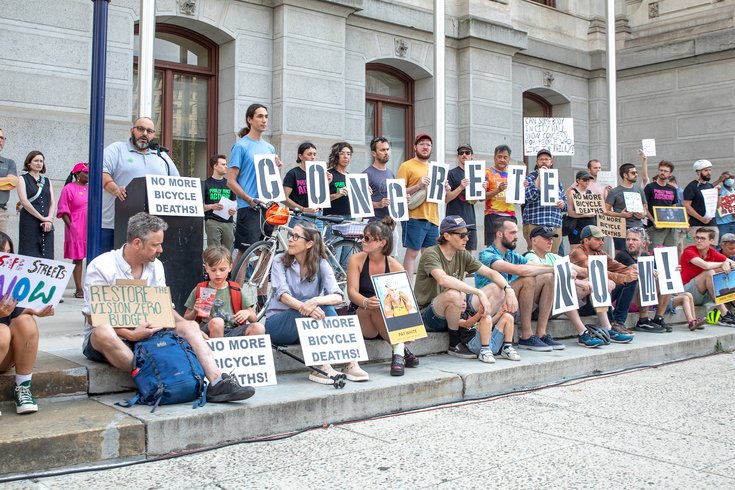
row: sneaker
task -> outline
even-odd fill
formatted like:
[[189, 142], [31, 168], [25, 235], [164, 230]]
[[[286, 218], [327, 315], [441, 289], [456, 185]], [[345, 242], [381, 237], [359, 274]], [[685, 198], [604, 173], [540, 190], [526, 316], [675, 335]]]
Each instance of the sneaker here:
[[495, 359], [493, 355], [492, 351], [489, 347], [487, 348], [482, 348], [478, 356], [477, 357], [480, 361], [486, 363], [493, 364], [495, 363]]
[[18, 385], [15, 386], [14, 394], [14, 398], [17, 414], [33, 413], [38, 411], [37, 403], [31, 392], [31, 381], [26, 381]]
[[610, 336], [610, 341], [617, 343], [628, 343], [633, 340], [633, 336], [623, 333], [613, 327], [612, 329], [607, 332]]
[[357, 362], [353, 361], [343, 367], [342, 372], [346, 377], [348, 381], [359, 382], [369, 381], [369, 374], [361, 368]]
[[390, 368], [390, 376], [403, 376], [405, 373], [405, 365], [406, 365], [404, 356], [397, 354], [393, 354], [391, 363]]
[[335, 383], [333, 377], [341, 375], [337, 371], [333, 369], [331, 365], [326, 364], [318, 367], [326, 374], [320, 373], [316, 371], [310, 371], [308, 379], [313, 382], [321, 384], [331, 385]]
[[667, 330], [661, 325], [646, 318], [639, 319], [634, 328], [634, 330], [643, 332], [656, 333], [662, 333]]
[[551, 346], [553, 350], [562, 350], [566, 349], [564, 344], [554, 340], [552, 336], [548, 333], [541, 337], [540, 336], [540, 340], [547, 345]]
[[474, 359], [478, 357], [476, 353], [475, 355], [465, 344], [461, 342], [454, 346], [455, 347], [450, 347], [447, 352], [449, 356], [453, 356], [458, 358], [469, 359]]
[[553, 347], [545, 343], [535, 335], [533, 335], [527, 339], [523, 339], [519, 338], [518, 344], [520, 348], [524, 348], [524, 349], [542, 352], [549, 352], [553, 350]]
[[720, 317], [719, 322], [718, 320], [719, 325], [732, 327], [735, 326], [735, 315], [734, 315], [730, 312], [729, 312], [725, 315]]
[[502, 358], [514, 361], [520, 361], [521, 359], [520, 355], [517, 352], [511, 345], [506, 345], [501, 350], [501, 356]]
[[578, 336], [578, 344], [590, 348], [596, 348], [606, 343], [602, 340], [591, 336], [588, 330], [586, 330]]
[[663, 317], [659, 316], [657, 316], [651, 320], [653, 323], [658, 325], [662, 327], [668, 333], [673, 331], [673, 328], [670, 326], [665, 322]]
[[414, 368], [418, 366], [420, 362], [418, 357], [411, 352], [410, 352], [408, 348], [404, 346], [404, 353], [405, 367]]
[[255, 392], [255, 388], [248, 386], [241, 386], [238, 382], [235, 376], [223, 373], [221, 381], [214, 385], [210, 383], [207, 389], [206, 398], [207, 402], [218, 403], [244, 400], [253, 396]]

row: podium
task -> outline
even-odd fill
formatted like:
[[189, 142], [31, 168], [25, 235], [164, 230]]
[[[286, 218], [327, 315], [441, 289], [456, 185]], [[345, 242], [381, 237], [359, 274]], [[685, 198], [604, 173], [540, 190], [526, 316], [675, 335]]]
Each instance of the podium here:
[[[203, 280], [203, 269], [201, 257], [203, 249], [203, 217], [197, 216], [158, 216], [168, 224], [168, 228], [164, 235], [163, 252], [159, 258], [163, 265], [166, 277], [166, 284], [170, 287], [172, 300], [178, 313], [183, 314], [186, 308], [184, 304], [190, 292], [197, 284]], [[143, 176], [132, 180], [126, 188], [128, 197], [123, 201], [115, 199], [114, 248], [120, 248], [127, 240], [127, 224], [130, 217], [140, 212], [149, 212], [146, 181]]]

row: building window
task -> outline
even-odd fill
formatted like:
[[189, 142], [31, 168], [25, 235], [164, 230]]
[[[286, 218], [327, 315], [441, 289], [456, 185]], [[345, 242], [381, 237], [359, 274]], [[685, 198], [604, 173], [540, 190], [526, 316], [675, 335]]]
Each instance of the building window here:
[[[156, 26], [154, 49], [155, 64], [154, 79], [153, 111], [151, 115], [157, 130], [157, 137], [161, 145], [171, 149], [170, 155], [182, 175], [203, 178], [208, 176], [208, 157], [217, 152], [217, 62], [217, 45], [195, 32], [180, 27], [161, 24]], [[134, 50], [134, 90], [133, 117], [138, 116], [138, 26], [136, 26]]]
[[555, 2], [556, 4], [556, 0], [530, 0], [536, 3], [538, 3], [551, 7], [556, 7]]
[[392, 67], [378, 64], [368, 64], [366, 68], [366, 82], [365, 141], [367, 145], [376, 136], [385, 136], [391, 141], [391, 159], [388, 165], [395, 171], [402, 162], [413, 156], [412, 133], [413, 135], [413, 81], [404, 73]]
[[[552, 105], [544, 98], [532, 92], [523, 92], [523, 117], [552, 117]], [[528, 165], [528, 157], [524, 155], [524, 162]]]

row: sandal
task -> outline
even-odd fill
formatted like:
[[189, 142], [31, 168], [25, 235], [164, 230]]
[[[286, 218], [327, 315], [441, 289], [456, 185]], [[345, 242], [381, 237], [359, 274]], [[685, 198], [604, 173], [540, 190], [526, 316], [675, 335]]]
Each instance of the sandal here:
[[81, 299], [85, 298], [84, 297], [84, 293], [83, 290], [77, 290], [74, 294], [74, 298]]

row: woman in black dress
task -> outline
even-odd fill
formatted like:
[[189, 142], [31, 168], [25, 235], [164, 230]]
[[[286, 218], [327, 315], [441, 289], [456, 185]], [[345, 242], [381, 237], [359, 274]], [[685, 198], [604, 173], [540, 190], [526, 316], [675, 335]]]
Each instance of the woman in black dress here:
[[31, 151], [26, 157], [23, 168], [27, 173], [23, 174], [19, 180], [17, 190], [21, 208], [19, 219], [19, 241], [18, 254], [53, 259], [54, 255], [54, 244], [53, 223], [55, 211], [55, 199], [50, 181], [44, 175], [46, 171], [44, 156], [40, 151]]

